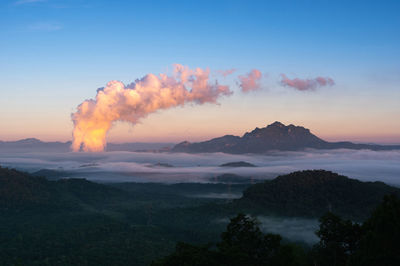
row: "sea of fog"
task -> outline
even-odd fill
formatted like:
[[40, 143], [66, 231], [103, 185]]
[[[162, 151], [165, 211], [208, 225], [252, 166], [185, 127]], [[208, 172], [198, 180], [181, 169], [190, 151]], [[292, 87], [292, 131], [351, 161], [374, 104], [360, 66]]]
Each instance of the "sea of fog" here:
[[[209, 182], [210, 178], [226, 173], [231, 173], [255, 179], [270, 179], [279, 175], [299, 170], [314, 169], [322, 169], [329, 170], [364, 181], [382, 181], [389, 184], [400, 186], [400, 151], [341, 150], [310, 150], [298, 152], [272, 152], [260, 155], [236, 155], [220, 153], [193, 154], [175, 153], [129, 152], [76, 153], [72, 152], [34, 152], [28, 150], [24, 152], [5, 152], [0, 150], [0, 166], [14, 168], [30, 172], [34, 172], [43, 169], [50, 169], [63, 172], [66, 177], [78, 177], [100, 182], [160, 182], [167, 183], [190, 182]], [[236, 161], [245, 161], [253, 164], [258, 167], [220, 167], [221, 164]]]

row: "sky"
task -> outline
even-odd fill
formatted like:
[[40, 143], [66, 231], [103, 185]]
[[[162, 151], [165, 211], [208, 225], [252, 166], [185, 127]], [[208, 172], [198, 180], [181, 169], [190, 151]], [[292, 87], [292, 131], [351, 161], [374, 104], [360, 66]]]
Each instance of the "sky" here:
[[[218, 82], [229, 85], [234, 94], [218, 98], [218, 104], [206, 103], [202, 105], [191, 104], [152, 113], [135, 124], [115, 121], [107, 136], [108, 140], [114, 142], [161, 142], [199, 141], [227, 134], [240, 135], [257, 127], [263, 127], [276, 121], [308, 127], [315, 135], [327, 140], [349, 140], [359, 142], [400, 143], [400, 1], [154, 1], [50, 0], [2, 0], [0, 7], [0, 140], [14, 140], [31, 137], [47, 141], [66, 141], [72, 138], [73, 124], [71, 117], [81, 102], [96, 97], [96, 90], [114, 79], [128, 84], [149, 74], [172, 73], [174, 64], [181, 64], [193, 68], [209, 68], [213, 74], [220, 70], [236, 69], [235, 73], [227, 77], [219, 76]], [[291, 80], [314, 80], [318, 77], [331, 78], [335, 85], [319, 86], [310, 90], [301, 90], [283, 84], [283, 74]], [[238, 77], [254, 69], [259, 70], [262, 76], [258, 90], [242, 92]]]

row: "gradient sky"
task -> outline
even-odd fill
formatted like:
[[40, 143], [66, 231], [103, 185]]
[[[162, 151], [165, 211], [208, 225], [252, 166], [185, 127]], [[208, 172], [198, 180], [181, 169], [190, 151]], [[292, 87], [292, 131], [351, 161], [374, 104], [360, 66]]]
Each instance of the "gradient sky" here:
[[[96, 89], [104, 86], [109, 80], [119, 80], [127, 84], [149, 73], [156, 74], [169, 71], [174, 63], [217, 70], [236, 68], [239, 75], [258, 68], [264, 75], [262, 91], [241, 93], [233, 76], [219, 81], [231, 85], [234, 94], [219, 101], [220, 105], [190, 105], [152, 114], [136, 126], [118, 122], [110, 132], [108, 139], [115, 142], [130, 141], [196, 141], [227, 134], [240, 135], [256, 127], [262, 127], [277, 120], [287, 124], [303, 125], [322, 138], [329, 140], [347, 140], [367, 142], [400, 143], [400, 1], [182, 1], [20, 0], [18, 1], [0, 1], [0, 140], [13, 140], [30, 137], [46, 140], [70, 140], [72, 129], [71, 114], [81, 102], [96, 95]], [[282, 72], [291, 78], [309, 79], [319, 76], [332, 78], [336, 85], [311, 91], [299, 91], [279, 85]]]

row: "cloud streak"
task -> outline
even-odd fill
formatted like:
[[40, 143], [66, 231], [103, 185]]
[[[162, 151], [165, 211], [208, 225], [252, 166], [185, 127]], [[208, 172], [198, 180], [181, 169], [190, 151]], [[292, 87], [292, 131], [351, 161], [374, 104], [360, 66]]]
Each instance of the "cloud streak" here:
[[261, 87], [260, 81], [262, 77], [262, 73], [258, 70], [256, 69], [254, 69], [245, 75], [242, 75], [238, 76], [239, 81], [239, 85], [243, 93], [244, 92], [248, 92], [260, 89]]
[[282, 78], [280, 82], [282, 86], [289, 87], [293, 88], [300, 91], [305, 91], [314, 90], [320, 87], [329, 86], [333, 86], [335, 83], [333, 79], [328, 77], [317, 77], [313, 79], [302, 79], [296, 78], [292, 79], [288, 78], [285, 74], [281, 74], [281, 78]]

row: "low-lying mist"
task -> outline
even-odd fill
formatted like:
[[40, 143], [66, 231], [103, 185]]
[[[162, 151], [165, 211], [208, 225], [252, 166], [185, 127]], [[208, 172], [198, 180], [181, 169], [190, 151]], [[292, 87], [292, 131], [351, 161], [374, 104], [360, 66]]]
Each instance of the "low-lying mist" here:
[[[400, 151], [341, 150], [310, 150], [298, 152], [272, 152], [261, 155], [236, 155], [220, 153], [201, 154], [167, 153], [135, 152], [112, 152], [90, 153], [58, 152], [40, 152], [28, 151], [24, 153], [15, 153], [0, 151], [0, 165], [4, 167], [10, 167], [32, 172], [42, 169], [51, 169], [61, 172], [62, 177], [79, 177], [102, 182], [158, 182], [167, 183], [190, 182], [210, 182], [210, 178], [226, 173], [231, 173], [246, 177], [250, 177], [254, 179], [270, 179], [279, 175], [299, 170], [312, 169], [322, 169], [329, 170], [364, 181], [381, 181], [394, 185], [400, 186]], [[253, 164], [258, 167], [219, 167], [222, 163], [245, 161]]]
[[315, 233], [319, 227], [319, 223], [317, 219], [295, 218], [284, 217], [262, 216], [256, 217], [260, 223], [261, 230], [268, 233], [280, 234], [283, 237], [288, 239], [292, 241], [297, 241], [304, 242], [308, 244], [314, 244], [320, 240]]
[[[282, 236], [282, 237], [291, 241], [302, 242], [311, 245], [318, 243], [319, 239], [315, 233], [319, 228], [319, 223], [318, 219], [303, 218], [297, 217], [291, 217], [269, 216], [257, 216], [256, 218], [259, 223], [260, 229], [265, 233], [269, 233], [278, 234]], [[228, 218], [224, 218], [216, 221], [217, 222], [226, 224], [230, 223]]]

